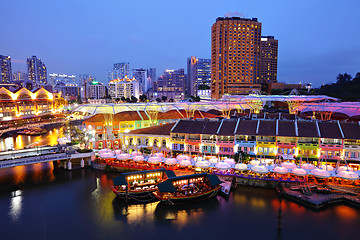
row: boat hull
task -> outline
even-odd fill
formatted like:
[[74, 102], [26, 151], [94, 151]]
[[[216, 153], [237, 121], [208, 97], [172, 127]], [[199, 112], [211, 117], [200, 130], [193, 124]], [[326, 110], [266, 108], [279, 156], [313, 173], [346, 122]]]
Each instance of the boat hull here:
[[155, 190], [155, 189], [143, 191], [131, 192], [131, 191], [127, 193], [125, 192], [116, 190], [113, 186], [111, 188], [118, 198], [126, 200], [130, 200], [134, 202], [141, 203], [151, 202], [157, 199], [154, 195], [153, 193]]
[[173, 197], [167, 198], [163, 197], [156, 192], [154, 194], [157, 198], [165, 204], [170, 205], [181, 205], [188, 204], [196, 202], [205, 200], [213, 197], [217, 195], [221, 188], [221, 186], [218, 186], [206, 192], [200, 194], [184, 196], [180, 197]]

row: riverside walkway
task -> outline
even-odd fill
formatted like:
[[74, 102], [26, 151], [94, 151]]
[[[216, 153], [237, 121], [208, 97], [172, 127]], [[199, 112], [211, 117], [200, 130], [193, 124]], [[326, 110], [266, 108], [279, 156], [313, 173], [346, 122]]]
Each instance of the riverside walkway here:
[[[47, 152], [46, 153], [42, 152], [41, 154], [37, 153], [36, 155], [16, 155], [17, 157], [16, 158], [11, 156], [10, 158], [6, 158], [6, 157], [10, 156], [5, 154], [1, 155], [2, 159], [0, 162], [0, 169], [13, 167], [32, 164], [53, 161], [59, 161], [64, 160], [71, 161], [76, 159], [80, 159], [84, 160], [86, 158], [91, 158], [93, 153], [92, 152], [88, 153], [80, 153], [72, 152], [74, 153], [64, 152], [59, 152], [53, 151], [52, 152], [53, 148], [49, 147], [49, 149], [42, 149]], [[35, 154], [33, 153], [35, 152], [31, 151], [27, 153], [28, 154]], [[27, 152], [23, 152], [20, 154], [26, 154], [26, 153]]]

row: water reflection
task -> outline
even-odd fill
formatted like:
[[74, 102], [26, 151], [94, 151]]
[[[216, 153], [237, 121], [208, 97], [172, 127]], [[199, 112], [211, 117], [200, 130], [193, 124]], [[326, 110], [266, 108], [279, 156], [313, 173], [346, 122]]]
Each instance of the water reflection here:
[[9, 214], [12, 222], [17, 222], [19, 219], [21, 214], [22, 208], [22, 192], [21, 190], [17, 190], [12, 192], [11, 203], [10, 202]]
[[0, 138], [0, 151], [8, 150], [13, 148], [14, 149], [21, 149], [34, 143], [37, 142], [39, 146], [44, 145], [56, 145], [57, 143], [57, 139], [63, 137], [63, 127], [59, 128], [57, 128], [49, 130], [46, 134], [38, 136], [20, 135], [14, 135], [10, 137], [2, 138]]

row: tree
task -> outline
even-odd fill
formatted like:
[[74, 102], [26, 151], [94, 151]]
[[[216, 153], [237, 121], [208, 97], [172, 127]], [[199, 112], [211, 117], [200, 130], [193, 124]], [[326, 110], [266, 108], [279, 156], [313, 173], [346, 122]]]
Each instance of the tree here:
[[166, 96], [162, 96], [161, 98], [163, 102], [166, 102], [167, 101], [167, 97]]
[[81, 96], [80, 93], [77, 97], [76, 103], [77, 102], [78, 104], [82, 104]]
[[136, 103], [138, 100], [136, 97], [132, 96], [131, 97], [131, 103]]
[[146, 102], [147, 100], [147, 96], [143, 94], [144, 95], [142, 95], [139, 97], [141, 102]]
[[357, 71], [355, 79], [356, 78], [360, 78], [360, 72], [358, 72]]
[[130, 98], [126, 98], [125, 100], [128, 104], [129, 102], [130, 104], [131, 100]]
[[170, 101], [168, 102], [174, 102], [174, 99], [172, 98], [168, 100]]
[[160, 98], [156, 98], [156, 101], [160, 103], [161, 101], [161, 99]]
[[346, 74], [339, 74], [337, 77], [337, 83], [345, 83], [351, 81], [352, 78], [350, 74], [344, 73]]
[[116, 102], [120, 102], [120, 98], [116, 98], [115, 100]]
[[126, 100], [126, 99], [123, 95], [121, 98], [122, 103], [123, 102], [127, 101]]

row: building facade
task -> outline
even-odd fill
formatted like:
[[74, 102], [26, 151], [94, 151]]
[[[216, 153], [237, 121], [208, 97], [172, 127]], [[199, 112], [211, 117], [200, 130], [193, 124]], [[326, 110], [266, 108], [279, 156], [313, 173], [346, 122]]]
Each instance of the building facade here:
[[165, 96], [169, 99], [180, 100], [184, 100], [185, 98], [185, 78], [184, 69], [180, 69], [178, 70], [165, 70], [165, 71], [162, 75], [158, 77], [157, 81], [153, 83], [153, 91], [155, 96], [160, 97]]
[[121, 63], [115, 63], [113, 67], [113, 70], [109, 71], [107, 76], [108, 82], [115, 79], [123, 79], [126, 77], [130, 78], [130, 64], [127, 62], [123, 62]]
[[211, 31], [211, 77], [212, 81], [211, 90], [212, 99], [219, 99], [225, 94], [235, 95], [242, 94], [248, 94], [255, 90], [260, 90], [262, 86], [258, 84], [259, 78], [260, 56], [261, 24], [255, 17], [251, 19], [238, 17], [219, 17], [213, 25]]
[[139, 82], [134, 78], [131, 79], [127, 77], [126, 77], [122, 79], [114, 79], [109, 82], [108, 87], [108, 92], [112, 99], [117, 99], [117, 98], [121, 99], [123, 97], [128, 98], [135, 97], [139, 99], [140, 92], [139, 89]]
[[151, 68], [147, 69], [148, 85], [149, 86], [148, 90], [153, 86], [153, 82], [157, 81], [156, 80], [156, 68]]
[[275, 36], [262, 36], [261, 38], [260, 47], [261, 51], [260, 52], [260, 58], [259, 79], [259, 83], [264, 84], [272, 83], [276, 83], [277, 81], [277, 73], [278, 51], [278, 40], [273, 37]]
[[197, 96], [197, 95], [198, 90], [205, 90], [210, 89], [211, 83], [211, 59], [199, 59], [194, 56], [193, 56], [187, 59], [187, 69], [186, 88], [186, 92], [188, 97], [191, 96]]
[[29, 80], [33, 82], [34, 86], [42, 86], [47, 85], [47, 69], [44, 63], [39, 59], [35, 56], [33, 56], [28, 58], [27, 57], [27, 62], [28, 76]]
[[[170, 147], [164, 151], [172, 151], [185, 152], [196, 155], [200, 154], [211, 155], [225, 155], [230, 156], [240, 151], [251, 155], [255, 155], [270, 158], [278, 157], [291, 158], [296, 158], [305, 162], [308, 160], [316, 161], [323, 160], [333, 161], [344, 160], [355, 162], [360, 162], [360, 127], [359, 123], [344, 122], [330, 122], [295, 120], [263, 119], [227, 119], [219, 120], [199, 119], [195, 120], [181, 119], [170, 129]], [[154, 136], [145, 129], [141, 132], [131, 132], [132, 142], [138, 143], [142, 147], [151, 147], [154, 143]], [[156, 131], [163, 132], [160, 125]], [[124, 132], [125, 140], [127, 135]], [[136, 133], [141, 134], [137, 137]]]
[[140, 68], [142, 69], [132, 69], [132, 77], [136, 79], [139, 83], [140, 89], [139, 89], [141, 94], [144, 93], [146, 93], [149, 89], [150, 87], [147, 74], [147, 70]]
[[101, 99], [105, 98], [106, 92], [106, 87], [103, 83], [96, 81], [93, 80], [87, 84], [80, 87], [80, 94], [82, 99]]
[[55, 73], [51, 73], [50, 75], [49, 73], [49, 83], [54, 86], [58, 84], [71, 85], [77, 85], [76, 76], [74, 75], [59, 74]]
[[15, 91], [10, 91], [5, 88], [0, 88], [0, 120], [3, 121], [12, 120], [27, 117], [33, 117], [62, 111], [63, 107], [66, 102], [59, 94], [55, 93], [51, 93], [43, 88], [33, 89], [35, 90], [31, 91], [25, 88], [21, 88]]
[[0, 55], [0, 83], [4, 84], [5, 83], [12, 83], [12, 74], [11, 61], [11, 57], [9, 56]]

